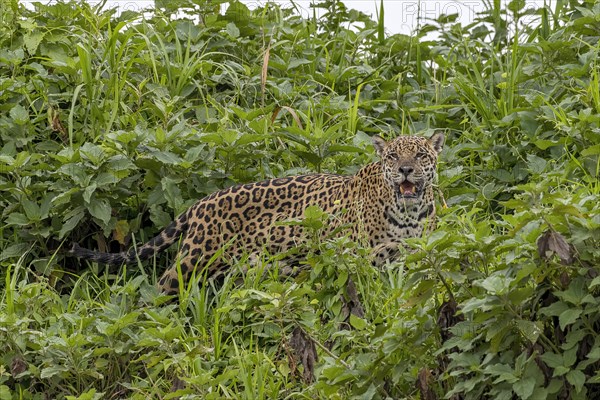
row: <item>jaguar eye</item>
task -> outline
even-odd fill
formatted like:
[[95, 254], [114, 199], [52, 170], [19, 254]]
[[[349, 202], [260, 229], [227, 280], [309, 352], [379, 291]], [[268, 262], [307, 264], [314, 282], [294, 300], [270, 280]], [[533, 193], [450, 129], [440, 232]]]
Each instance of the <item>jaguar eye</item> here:
[[397, 154], [395, 153], [389, 153], [386, 158], [391, 161], [398, 161], [398, 159], [399, 159]]

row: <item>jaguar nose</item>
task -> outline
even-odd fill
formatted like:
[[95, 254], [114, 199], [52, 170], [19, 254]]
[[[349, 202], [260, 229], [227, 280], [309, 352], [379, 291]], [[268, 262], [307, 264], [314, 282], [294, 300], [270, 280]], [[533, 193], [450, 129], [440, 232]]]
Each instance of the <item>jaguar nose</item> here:
[[410, 175], [414, 170], [415, 169], [411, 166], [400, 166], [399, 168], [402, 173], [406, 176]]

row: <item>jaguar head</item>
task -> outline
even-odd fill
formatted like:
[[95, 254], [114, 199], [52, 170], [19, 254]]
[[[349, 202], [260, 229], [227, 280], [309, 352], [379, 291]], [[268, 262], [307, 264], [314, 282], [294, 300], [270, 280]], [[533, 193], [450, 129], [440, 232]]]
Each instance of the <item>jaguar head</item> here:
[[417, 201], [422, 198], [425, 190], [433, 184], [436, 174], [436, 167], [438, 155], [442, 150], [444, 142], [444, 134], [437, 131], [430, 139], [416, 136], [401, 136], [388, 142], [378, 136], [373, 136], [373, 143], [376, 150], [381, 159], [381, 164], [385, 182], [391, 188], [398, 198], [406, 202]]

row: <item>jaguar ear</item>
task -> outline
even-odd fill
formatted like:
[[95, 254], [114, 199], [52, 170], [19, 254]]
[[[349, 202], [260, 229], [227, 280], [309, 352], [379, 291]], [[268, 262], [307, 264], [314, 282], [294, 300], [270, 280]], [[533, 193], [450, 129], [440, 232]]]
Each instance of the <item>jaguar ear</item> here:
[[442, 151], [445, 139], [445, 137], [443, 131], [436, 131], [433, 135], [429, 140], [429, 142], [438, 154]]
[[374, 135], [371, 139], [372, 139], [373, 145], [377, 153], [380, 157], [382, 157], [385, 146], [386, 148], [387, 142], [379, 136], [378, 135]]

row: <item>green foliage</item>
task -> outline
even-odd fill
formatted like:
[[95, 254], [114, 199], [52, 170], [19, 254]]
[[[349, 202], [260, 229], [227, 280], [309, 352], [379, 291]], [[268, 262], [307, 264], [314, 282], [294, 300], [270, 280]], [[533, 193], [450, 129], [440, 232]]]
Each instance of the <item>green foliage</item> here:
[[[323, 15], [305, 19], [272, 3], [252, 11], [235, 0], [221, 13], [221, 2], [162, 1], [152, 13], [117, 12], [79, 2], [35, 5], [32, 11], [13, 0], [0, 7], [0, 366], [0, 398], [299, 398], [368, 399], [421, 397], [527, 399], [600, 397], [600, 183], [600, 110], [599, 7], [592, 2], [558, 2], [555, 8], [525, 9], [525, 2], [494, 3], [466, 27], [450, 14], [422, 26], [413, 36], [384, 34], [382, 1], [377, 21], [334, 0], [314, 5]], [[199, 276], [188, 286], [178, 304], [171, 304], [153, 288], [157, 276], [171, 261], [171, 252], [140, 268], [109, 271], [95, 265], [81, 265], [63, 255], [64, 242], [77, 241], [86, 247], [117, 251], [149, 238], [200, 197], [231, 184], [316, 171], [349, 174], [373, 159], [369, 136], [433, 131], [445, 128], [448, 138], [441, 162], [439, 189], [448, 207], [440, 207], [438, 229], [427, 237], [411, 239], [399, 260], [376, 272], [367, 262], [368, 250], [343, 238], [308, 244], [300, 249], [306, 268], [295, 278], [282, 278], [279, 254], [243, 262], [221, 283]], [[316, 233], [329, 218], [317, 209], [310, 209], [301, 224]], [[292, 344], [299, 334], [316, 346], [299, 355]], [[300, 362], [302, 356], [315, 357], [314, 370]]]

